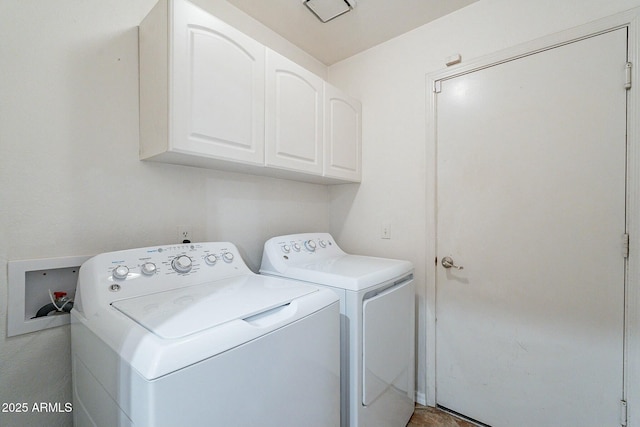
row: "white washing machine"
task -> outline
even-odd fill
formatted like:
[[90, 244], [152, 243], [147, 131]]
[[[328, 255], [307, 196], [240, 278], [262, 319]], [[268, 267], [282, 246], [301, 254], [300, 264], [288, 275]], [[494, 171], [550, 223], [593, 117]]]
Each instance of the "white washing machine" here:
[[142, 427], [181, 426], [288, 427], [310, 426], [323, 427], [339, 425], [340, 400], [339, 302], [335, 293], [308, 284], [251, 273], [232, 243], [198, 243], [135, 249], [101, 254], [85, 262], [80, 270], [71, 327], [75, 426], [137, 426]]
[[305, 233], [272, 238], [265, 243], [260, 272], [265, 275], [284, 277], [312, 283], [331, 289], [340, 297], [341, 323], [341, 344], [342, 348], [341, 423], [342, 427], [405, 427], [414, 411], [415, 365], [414, 345], [415, 289], [413, 277], [413, 265], [408, 261], [351, 255], [341, 250], [328, 233]]

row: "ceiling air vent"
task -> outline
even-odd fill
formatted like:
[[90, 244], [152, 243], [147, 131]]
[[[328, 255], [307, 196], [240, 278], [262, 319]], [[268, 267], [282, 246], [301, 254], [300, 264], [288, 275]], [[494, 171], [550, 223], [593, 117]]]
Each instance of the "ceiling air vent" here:
[[325, 23], [353, 9], [355, 5], [355, 0], [303, 0], [308, 9], [312, 11], [323, 23]]

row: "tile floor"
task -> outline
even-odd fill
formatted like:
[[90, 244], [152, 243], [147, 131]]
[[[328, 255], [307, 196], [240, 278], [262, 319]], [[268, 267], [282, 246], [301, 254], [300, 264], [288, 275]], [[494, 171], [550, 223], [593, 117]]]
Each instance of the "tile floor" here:
[[407, 425], [407, 427], [475, 427], [475, 425], [455, 417], [447, 413], [435, 408], [417, 405], [414, 414]]

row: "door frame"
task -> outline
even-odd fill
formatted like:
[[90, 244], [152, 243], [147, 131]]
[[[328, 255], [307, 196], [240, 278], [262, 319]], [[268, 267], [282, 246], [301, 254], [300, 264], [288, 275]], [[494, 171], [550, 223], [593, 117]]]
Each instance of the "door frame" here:
[[640, 7], [628, 11], [518, 45], [465, 63], [455, 67], [426, 74], [426, 154], [427, 158], [426, 193], [427, 206], [432, 205], [426, 216], [426, 227], [427, 233], [425, 266], [426, 276], [426, 311], [424, 329], [426, 333], [426, 394], [422, 400], [429, 406], [436, 405], [436, 274], [437, 204], [437, 163], [436, 86], [439, 82], [530, 55], [616, 29], [628, 27], [628, 61], [633, 64], [631, 75], [632, 87], [627, 92], [627, 158], [626, 225], [630, 240], [630, 253], [627, 259], [625, 275], [625, 310], [623, 394], [627, 403], [627, 427], [640, 427], [640, 121], [637, 117], [640, 112], [640, 77], [639, 68], [640, 48], [639, 39]]

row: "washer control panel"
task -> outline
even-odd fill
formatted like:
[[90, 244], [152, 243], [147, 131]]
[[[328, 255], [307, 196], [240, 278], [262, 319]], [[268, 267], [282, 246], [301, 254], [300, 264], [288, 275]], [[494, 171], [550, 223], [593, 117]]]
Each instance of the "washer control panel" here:
[[206, 243], [199, 243], [195, 244], [187, 244], [138, 249], [109, 253], [101, 256], [110, 255], [111, 261], [106, 267], [113, 281], [131, 280], [143, 276], [149, 277], [157, 275], [194, 275], [198, 274], [215, 278], [217, 272], [204, 270], [203, 267], [211, 268], [226, 264], [233, 264], [236, 258], [237, 249], [232, 244]]
[[97, 293], [110, 301], [210, 282], [239, 275], [252, 273], [243, 261], [236, 247], [230, 242], [206, 242], [202, 243], [171, 245], [133, 249], [102, 254], [88, 260], [82, 265], [78, 282], [80, 293], [85, 296]]

